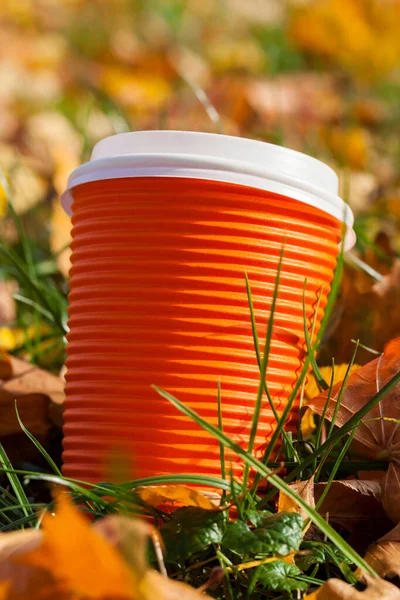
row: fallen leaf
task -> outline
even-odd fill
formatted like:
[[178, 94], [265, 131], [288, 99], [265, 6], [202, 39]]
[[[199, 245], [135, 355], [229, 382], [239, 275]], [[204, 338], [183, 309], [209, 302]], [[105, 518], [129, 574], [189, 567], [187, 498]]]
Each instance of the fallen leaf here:
[[0, 380], [3, 379], [3, 380], [8, 379], [12, 376], [12, 367], [11, 360], [10, 356], [0, 347]]
[[365, 556], [366, 561], [382, 578], [392, 578], [400, 576], [400, 523], [395, 528], [385, 535], [369, 548]]
[[0, 325], [4, 325], [10, 323], [16, 319], [16, 304], [14, 298], [14, 294], [17, 290], [18, 286], [17, 282], [10, 280], [12, 281], [0, 281]]
[[9, 592], [20, 597], [26, 597], [30, 581], [35, 575], [35, 569], [31, 567], [15, 564], [14, 560], [16, 557], [37, 547], [41, 544], [43, 536], [42, 531], [32, 529], [31, 530], [10, 532], [0, 534], [0, 582], [8, 582]]
[[[380, 403], [367, 414], [359, 425], [355, 433], [355, 440], [359, 441], [358, 448], [364, 456], [375, 460], [386, 459], [390, 462], [382, 483], [382, 504], [388, 516], [395, 522], [400, 521], [400, 504], [398, 500], [400, 493], [400, 425], [400, 385], [397, 386], [383, 398]], [[379, 391], [387, 382], [399, 372], [400, 364], [400, 338], [395, 338], [386, 345], [383, 353], [377, 358], [362, 367], [349, 377], [337, 414], [336, 423], [340, 428]], [[341, 385], [339, 382], [333, 389], [331, 398], [326, 413], [326, 419], [332, 419], [338, 398]], [[312, 409], [321, 414], [324, 408], [327, 395], [325, 391], [308, 403]]]
[[156, 73], [152, 73], [148, 68], [141, 72], [135, 69], [120, 66], [104, 66], [98, 84], [100, 88], [124, 106], [136, 112], [154, 110], [160, 109], [167, 101], [170, 98], [172, 91], [171, 87], [164, 77]]
[[60, 377], [33, 365], [23, 360], [11, 356], [10, 358], [12, 369], [12, 376], [0, 385], [0, 392], [7, 391], [13, 394], [17, 393], [22, 394], [34, 393], [39, 394], [44, 394], [50, 398], [55, 404], [62, 404], [64, 400], [64, 383]]
[[292, 12], [289, 27], [289, 34], [292, 41], [297, 47], [308, 53], [323, 57], [328, 61], [345, 69], [358, 79], [369, 81], [381, 78], [391, 72], [398, 63], [399, 41], [397, 24], [400, 12], [400, 5], [396, 2], [388, 2], [383, 5], [379, 0], [370, 0], [366, 3], [361, 0], [313, 0], [302, 4]]
[[383, 276], [381, 281], [374, 283], [372, 290], [377, 298], [377, 308], [373, 325], [374, 332], [378, 343], [385, 341], [384, 337], [390, 326], [391, 335], [395, 336], [400, 335], [400, 311], [399, 307], [400, 287], [400, 259], [395, 259], [389, 273]]
[[109, 597], [118, 598], [126, 598], [133, 597], [132, 592], [138, 586], [139, 580], [124, 561], [116, 549], [112, 546], [91, 527], [90, 522], [83, 517], [72, 505], [65, 494], [60, 494], [57, 500], [57, 509], [54, 516], [47, 513], [43, 520], [43, 538], [41, 544], [36, 548], [19, 556], [14, 560], [20, 565], [34, 567], [50, 572], [55, 579], [61, 581], [72, 591], [89, 599], [100, 599]]
[[29, 159], [21, 154], [13, 148], [0, 142], [0, 164], [7, 180], [11, 188], [11, 201], [16, 212], [20, 215], [31, 209], [44, 199], [47, 186], [46, 182]]
[[[314, 477], [312, 477], [305, 481], [297, 481], [290, 485], [290, 488], [300, 496], [311, 508], [315, 508], [314, 487]], [[302, 508], [297, 505], [286, 493], [282, 491], [279, 493], [278, 504], [278, 512], [295, 512], [301, 515], [304, 520], [308, 520], [308, 513]]]
[[[329, 385], [332, 377], [332, 370], [334, 375], [333, 382], [334, 385], [343, 380], [346, 374], [348, 368], [348, 364], [339, 364], [334, 366], [334, 370], [329, 366], [324, 366], [319, 369], [322, 376]], [[305, 389], [305, 393], [306, 401], [308, 402], [320, 394], [320, 389], [317, 383], [317, 380], [313, 372], [310, 372]], [[356, 371], [360, 368], [361, 365], [353, 364], [350, 370], [350, 374]]]
[[156, 571], [152, 570], [148, 570], [140, 583], [137, 596], [132, 599], [135, 600], [203, 600], [208, 597], [204, 594], [196, 590], [185, 583], [166, 578]]
[[11, 461], [14, 462], [19, 461], [40, 460], [40, 455], [34, 446], [22, 430], [18, 422], [15, 407], [15, 401], [17, 401], [18, 412], [24, 425], [46, 449], [49, 442], [49, 433], [52, 426], [60, 426], [62, 421], [61, 413], [63, 409], [64, 393], [64, 383], [62, 379], [27, 362], [9, 355], [4, 352], [0, 352], [0, 408], [1, 412], [0, 429], [0, 436]]
[[310, 408], [307, 406], [301, 419], [301, 431], [303, 439], [308, 439], [315, 430], [316, 426], [314, 414]]
[[[331, 522], [343, 528], [358, 538], [354, 540], [362, 552], [375, 540], [390, 528], [390, 522], [386, 515], [381, 503], [381, 496], [382, 492], [380, 483], [374, 480], [353, 480], [341, 480], [333, 481], [319, 511], [324, 516]], [[315, 499], [317, 503], [326, 487], [326, 483], [317, 483], [314, 489]]]
[[310, 72], [298, 74], [281, 75], [271, 79], [261, 79], [249, 82], [246, 89], [246, 96], [250, 105], [262, 118], [266, 122], [278, 122], [282, 123], [282, 119], [286, 119], [288, 125], [293, 125], [293, 119], [299, 119], [303, 122], [297, 125], [298, 127], [307, 122], [308, 129], [313, 123], [330, 122], [339, 118], [342, 112], [342, 101], [336, 89], [335, 81], [331, 76], [318, 74]]
[[310, 594], [304, 596], [304, 600], [400, 600], [400, 590], [392, 584], [382, 579], [365, 576], [367, 583], [367, 587], [365, 591], [359, 591], [350, 585], [338, 579], [331, 578], [322, 586]]
[[31, 530], [0, 534], [0, 600], [17, 600], [23, 598], [34, 600], [85, 600], [89, 599], [106, 600], [185, 600], [199, 600], [205, 596], [186, 584], [173, 581], [149, 568], [146, 561], [147, 542], [153, 528], [145, 522], [125, 517], [111, 516], [93, 525], [73, 506], [65, 494], [60, 494], [57, 499], [55, 515], [47, 513], [44, 517], [41, 531]]
[[99, 533], [116, 548], [120, 551], [126, 561], [138, 576], [142, 575], [137, 591], [131, 600], [178, 600], [200, 600], [208, 597], [184, 583], [174, 581], [149, 568], [145, 559], [147, 548], [147, 538], [151, 533], [151, 527], [146, 523], [141, 523], [133, 519], [113, 515], [95, 523], [93, 527]]
[[157, 507], [169, 502], [176, 503], [187, 506], [193, 506], [209, 510], [215, 510], [218, 506], [210, 500], [210, 499], [199, 491], [184, 485], [170, 485], [166, 486], [147, 486], [136, 488], [135, 490], [143, 501], [152, 506]]
[[325, 126], [320, 129], [320, 138], [339, 165], [349, 167], [354, 170], [363, 169], [369, 157], [372, 139], [368, 131], [361, 127], [355, 127], [348, 129], [340, 127]]

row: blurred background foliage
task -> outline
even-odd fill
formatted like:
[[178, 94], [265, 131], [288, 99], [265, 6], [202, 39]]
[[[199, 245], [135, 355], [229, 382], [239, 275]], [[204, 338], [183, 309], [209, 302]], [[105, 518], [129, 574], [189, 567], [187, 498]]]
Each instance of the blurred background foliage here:
[[[399, 111], [400, 87], [400, 1], [394, 0], [85, 0], [2, 0], [0, 11], [0, 232], [2, 248], [0, 270], [0, 347], [57, 370], [63, 364], [70, 224], [59, 203], [69, 172], [88, 157], [95, 142], [109, 134], [142, 129], [178, 129], [218, 132], [255, 138], [303, 151], [329, 163], [340, 175], [342, 192], [356, 214], [357, 247], [346, 263], [341, 292], [322, 350], [321, 361], [329, 364], [333, 354], [338, 362], [348, 361], [354, 349], [353, 338], [380, 352], [386, 340], [400, 334], [400, 270], [398, 260], [400, 245]], [[362, 348], [356, 362], [366, 362], [372, 355]]]

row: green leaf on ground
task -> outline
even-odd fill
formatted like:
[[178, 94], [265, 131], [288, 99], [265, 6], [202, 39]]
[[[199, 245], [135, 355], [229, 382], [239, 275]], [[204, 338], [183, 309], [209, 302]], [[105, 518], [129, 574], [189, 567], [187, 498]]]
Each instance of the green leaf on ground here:
[[301, 576], [301, 572], [297, 566], [285, 562], [281, 560], [277, 560], [268, 564], [258, 567], [257, 576], [260, 583], [270, 590], [275, 591], [283, 591], [304, 590], [308, 587], [309, 583], [294, 578]]
[[259, 524], [258, 528], [254, 530], [255, 535], [268, 548], [270, 553], [285, 556], [291, 552], [299, 549], [302, 538], [303, 519], [298, 513], [282, 512], [264, 518]]
[[245, 516], [248, 520], [254, 527], [258, 527], [263, 520], [267, 517], [273, 515], [271, 514], [274, 514], [269, 511], [265, 510], [256, 510], [250, 509], [246, 511], [245, 512]]
[[171, 562], [182, 563], [194, 554], [203, 550], [211, 544], [221, 544], [226, 527], [226, 514], [220, 511], [212, 511], [203, 509], [196, 507], [183, 507], [173, 512], [171, 520], [163, 524], [160, 530], [166, 549], [166, 554], [165, 558], [167, 562]]
[[310, 552], [307, 554], [301, 555], [296, 557], [296, 564], [302, 571], [306, 572], [312, 565], [331, 563], [335, 564], [340, 563], [344, 563], [351, 564], [347, 557], [343, 554], [332, 544], [328, 542], [318, 542], [304, 541], [301, 545], [301, 550]]
[[296, 513], [288, 513], [284, 512], [273, 515], [269, 514], [258, 520], [258, 526], [253, 531], [242, 521], [238, 521], [228, 524], [222, 542], [224, 548], [244, 558], [247, 557], [260, 558], [277, 554], [285, 556], [291, 552], [299, 549], [302, 537], [302, 533], [303, 519]]

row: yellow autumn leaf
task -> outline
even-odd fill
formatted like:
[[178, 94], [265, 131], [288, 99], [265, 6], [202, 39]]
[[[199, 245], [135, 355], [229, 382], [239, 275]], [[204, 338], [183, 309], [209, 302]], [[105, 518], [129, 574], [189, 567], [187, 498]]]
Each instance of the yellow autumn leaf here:
[[327, 147], [329, 151], [339, 164], [349, 167], [355, 170], [363, 169], [366, 165], [370, 153], [371, 141], [370, 135], [363, 127], [354, 127], [347, 129], [340, 127], [322, 127], [320, 131], [320, 136], [322, 141]]
[[109, 66], [104, 69], [99, 82], [99, 87], [116, 99], [124, 106], [139, 112], [145, 110], [157, 109], [164, 105], [167, 100], [171, 95], [172, 91], [170, 84], [162, 77], [156, 74], [145, 72], [140, 72], [120, 66]]
[[[311, 508], [315, 508], [314, 487], [314, 477], [312, 477], [308, 480], [304, 481], [297, 481], [291, 484], [290, 483], [290, 488], [299, 495]], [[295, 512], [301, 515], [304, 520], [308, 519], [308, 514], [289, 496], [284, 492], [280, 490], [278, 501], [278, 512]], [[308, 526], [304, 531], [305, 532], [311, 524], [311, 521]]]
[[152, 506], [157, 507], [165, 503], [172, 502], [176, 502], [188, 506], [194, 506], [209, 510], [215, 510], [218, 506], [201, 492], [183, 485], [169, 485], [167, 486], [152, 486], [140, 487], [135, 490], [143, 501]]
[[90, 599], [100, 599], [109, 597], [118, 598], [133, 598], [133, 592], [139, 582], [115, 548], [91, 528], [89, 522], [73, 506], [65, 494], [60, 494], [57, 501], [57, 509], [54, 516], [47, 513], [43, 520], [44, 537], [41, 546], [15, 559], [20, 564], [50, 571], [55, 578], [61, 581], [74, 592]]
[[301, 419], [301, 430], [303, 438], [308, 438], [315, 430], [316, 426], [314, 414], [311, 409], [307, 407]]
[[285, 562], [288, 564], [295, 564], [295, 557], [296, 553], [292, 552], [285, 556], [275, 556], [267, 558], [260, 560], [256, 560], [248, 562], [235, 565], [235, 571], [241, 571], [257, 567], [261, 565], [268, 564], [277, 561], [277, 560]]
[[[305, 394], [306, 402], [317, 396], [320, 392], [315, 375], [311, 372], [309, 375], [307, 383], [305, 389]], [[343, 380], [346, 374], [348, 368], [348, 364], [341, 364], [339, 365], [335, 365], [334, 370], [334, 374], [333, 385]], [[320, 372], [326, 382], [330, 383], [332, 375], [332, 367], [328, 366], [320, 367]], [[361, 365], [353, 364], [350, 370], [350, 375], [356, 371], [360, 368]]]
[[33, 341], [36, 340], [40, 341], [41, 337], [47, 334], [51, 331], [50, 327], [44, 324], [37, 325], [39, 326], [34, 325], [24, 328], [20, 328], [0, 327], [0, 347], [7, 351], [11, 351], [20, 346], [22, 346], [29, 340]]
[[4, 216], [7, 210], [7, 195], [6, 191], [0, 181], [0, 218]]
[[320, 56], [350, 72], [357, 77], [364, 80], [374, 80], [383, 77], [395, 69], [399, 62], [400, 38], [398, 34], [398, 25], [400, 14], [400, 4], [396, 2], [387, 2], [383, 3], [378, 0], [312, 0], [292, 11], [289, 28], [289, 34], [293, 43], [303, 51]]

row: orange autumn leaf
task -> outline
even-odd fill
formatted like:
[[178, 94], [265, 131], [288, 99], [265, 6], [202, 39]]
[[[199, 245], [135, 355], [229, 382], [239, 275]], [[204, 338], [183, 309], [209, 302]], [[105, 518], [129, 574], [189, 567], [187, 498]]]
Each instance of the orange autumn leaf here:
[[[360, 423], [355, 433], [355, 439], [359, 443], [358, 450], [364, 456], [375, 460], [384, 459], [389, 460], [389, 468], [382, 480], [382, 503], [388, 516], [395, 522], [400, 521], [400, 504], [398, 500], [400, 493], [400, 470], [399, 466], [400, 458], [400, 384], [398, 384], [368, 413]], [[337, 414], [336, 425], [341, 427], [400, 371], [400, 338], [395, 338], [386, 345], [383, 353], [377, 358], [360, 368], [349, 377]], [[339, 382], [333, 389], [331, 398], [326, 413], [326, 419], [332, 419], [338, 400], [341, 384]], [[309, 402], [309, 406], [317, 413], [322, 414], [328, 393], [324, 392]]]
[[67, 495], [58, 497], [56, 515], [45, 515], [42, 531], [30, 530], [0, 534], [0, 600], [19, 600], [25, 598], [31, 600], [131, 600], [199, 600], [205, 597], [201, 592], [182, 582], [177, 582], [151, 569], [146, 562], [147, 542], [153, 530], [148, 523], [135, 519], [113, 515], [91, 525], [70, 502]]
[[62, 494], [58, 497], [56, 515], [46, 514], [43, 520], [44, 538], [39, 547], [17, 558], [16, 563], [36, 567], [40, 569], [51, 571], [53, 577], [63, 582], [75, 593], [89, 599], [120, 598], [130, 598], [138, 582], [130, 569], [116, 549], [111, 546], [106, 540], [93, 530], [89, 523], [73, 506], [66, 495]]
[[367, 588], [363, 591], [359, 591], [355, 588], [347, 583], [338, 579], [331, 578], [323, 585], [315, 591], [304, 596], [304, 600], [400, 600], [400, 590], [394, 585], [386, 581], [379, 578], [374, 578], [364, 575], [367, 582]]
[[[297, 481], [291, 484], [290, 483], [290, 488], [300, 496], [311, 508], [315, 508], [314, 485], [314, 475], [310, 479], [303, 481]], [[280, 490], [278, 501], [278, 512], [295, 512], [301, 515], [305, 521], [308, 519], [308, 513], [296, 503], [284, 492]], [[311, 525], [311, 520], [304, 532], [305, 533]]]
[[157, 507], [165, 503], [172, 503], [176, 502], [188, 506], [194, 506], [208, 510], [215, 510], [218, 506], [213, 502], [204, 494], [192, 488], [190, 488], [184, 485], [170, 485], [166, 486], [152, 486], [140, 487], [135, 490], [143, 501], [152, 506]]

